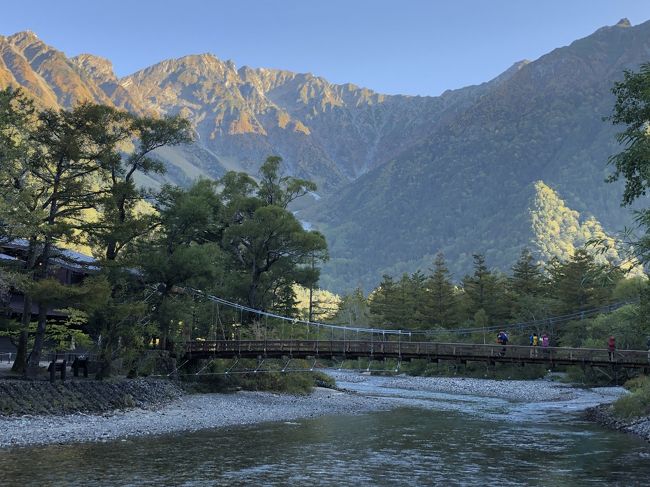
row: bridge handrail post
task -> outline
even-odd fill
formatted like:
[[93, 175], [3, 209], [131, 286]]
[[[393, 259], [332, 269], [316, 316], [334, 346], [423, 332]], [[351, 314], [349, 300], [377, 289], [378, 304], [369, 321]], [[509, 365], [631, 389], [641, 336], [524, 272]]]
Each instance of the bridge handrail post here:
[[398, 330], [398, 355], [401, 360], [401, 335], [402, 331], [400, 330]]

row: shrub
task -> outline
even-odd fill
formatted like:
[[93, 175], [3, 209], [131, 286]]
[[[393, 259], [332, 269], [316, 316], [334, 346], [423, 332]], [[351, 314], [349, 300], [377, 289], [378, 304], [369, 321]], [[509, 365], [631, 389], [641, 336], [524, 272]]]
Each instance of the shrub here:
[[618, 417], [625, 419], [649, 415], [650, 413], [650, 378], [643, 376], [629, 380], [625, 385], [631, 392], [631, 393], [618, 399], [613, 405], [614, 414]]

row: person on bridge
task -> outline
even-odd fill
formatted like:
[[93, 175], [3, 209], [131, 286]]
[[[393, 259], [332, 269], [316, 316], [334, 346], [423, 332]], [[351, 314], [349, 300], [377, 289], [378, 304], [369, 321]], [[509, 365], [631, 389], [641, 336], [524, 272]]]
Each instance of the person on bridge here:
[[549, 345], [549, 338], [545, 333], [542, 337], [542, 346], [543, 348], [547, 348]]
[[615, 343], [615, 338], [612, 334], [612, 336], [610, 336], [608, 340], [608, 344], [609, 360], [612, 361], [614, 360], [614, 354], [616, 346]]
[[537, 348], [539, 340], [538, 336], [536, 332], [533, 332], [530, 337], [530, 347], [531, 345], [530, 353], [530, 357], [533, 358], [533, 357], [537, 357]]

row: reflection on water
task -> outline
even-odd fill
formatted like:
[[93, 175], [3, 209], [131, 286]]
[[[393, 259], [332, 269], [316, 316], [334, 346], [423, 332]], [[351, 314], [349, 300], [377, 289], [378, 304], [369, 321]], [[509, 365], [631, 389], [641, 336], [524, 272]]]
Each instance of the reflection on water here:
[[[510, 403], [501, 400], [408, 391], [402, 391], [403, 396], [410, 396], [418, 407], [356, 416], [339, 416], [143, 439], [137, 439], [100, 444], [43, 447], [0, 452], [0, 479], [3, 485], [228, 485], [426, 485], [445, 484], [476, 485], [583, 485], [601, 482], [624, 485], [646, 485], [650, 474], [650, 446], [634, 437], [605, 430], [580, 420], [575, 413], [566, 413], [561, 403], [553, 405]], [[399, 389], [381, 393], [400, 394]]]

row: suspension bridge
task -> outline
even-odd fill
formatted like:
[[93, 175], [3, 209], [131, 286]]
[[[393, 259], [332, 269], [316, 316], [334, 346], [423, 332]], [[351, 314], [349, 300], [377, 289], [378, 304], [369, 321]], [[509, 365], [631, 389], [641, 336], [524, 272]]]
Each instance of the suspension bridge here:
[[[185, 360], [226, 358], [287, 359], [316, 359], [321, 358], [386, 360], [391, 359], [403, 360], [422, 359], [434, 362], [448, 361], [463, 364], [470, 362], [524, 364], [543, 364], [550, 367], [561, 365], [650, 369], [650, 351], [640, 350], [617, 350], [613, 352], [602, 349], [463, 343], [450, 343], [439, 341], [444, 336], [494, 333], [499, 330], [520, 331], [532, 330], [543, 327], [549, 328], [598, 314], [616, 310], [631, 302], [620, 302], [596, 308], [539, 320], [495, 326], [474, 328], [419, 330], [354, 327], [335, 324], [314, 322], [287, 317], [269, 312], [254, 309], [191, 289], [193, 294], [228, 307], [257, 316], [258, 320], [270, 318], [284, 322], [283, 334], [289, 337], [269, 339], [265, 328], [262, 339], [243, 339], [239, 336], [233, 336], [231, 340], [191, 340], [186, 343]], [[306, 337], [296, 338], [298, 326]]]
[[618, 350], [611, 353], [606, 349], [568, 348], [564, 347], [539, 347], [508, 345], [388, 341], [382, 342], [347, 340], [218, 340], [216, 341], [192, 341], [187, 343], [186, 358], [191, 359], [235, 358], [290, 358], [303, 359], [326, 358], [352, 359], [365, 358], [376, 360], [394, 359], [401, 360], [424, 359], [434, 362], [450, 361], [462, 364], [473, 362], [524, 364], [569, 365], [592, 366], [610, 366], [614, 365], [618, 367], [650, 369], [650, 355], [649, 351], [629, 350]]

